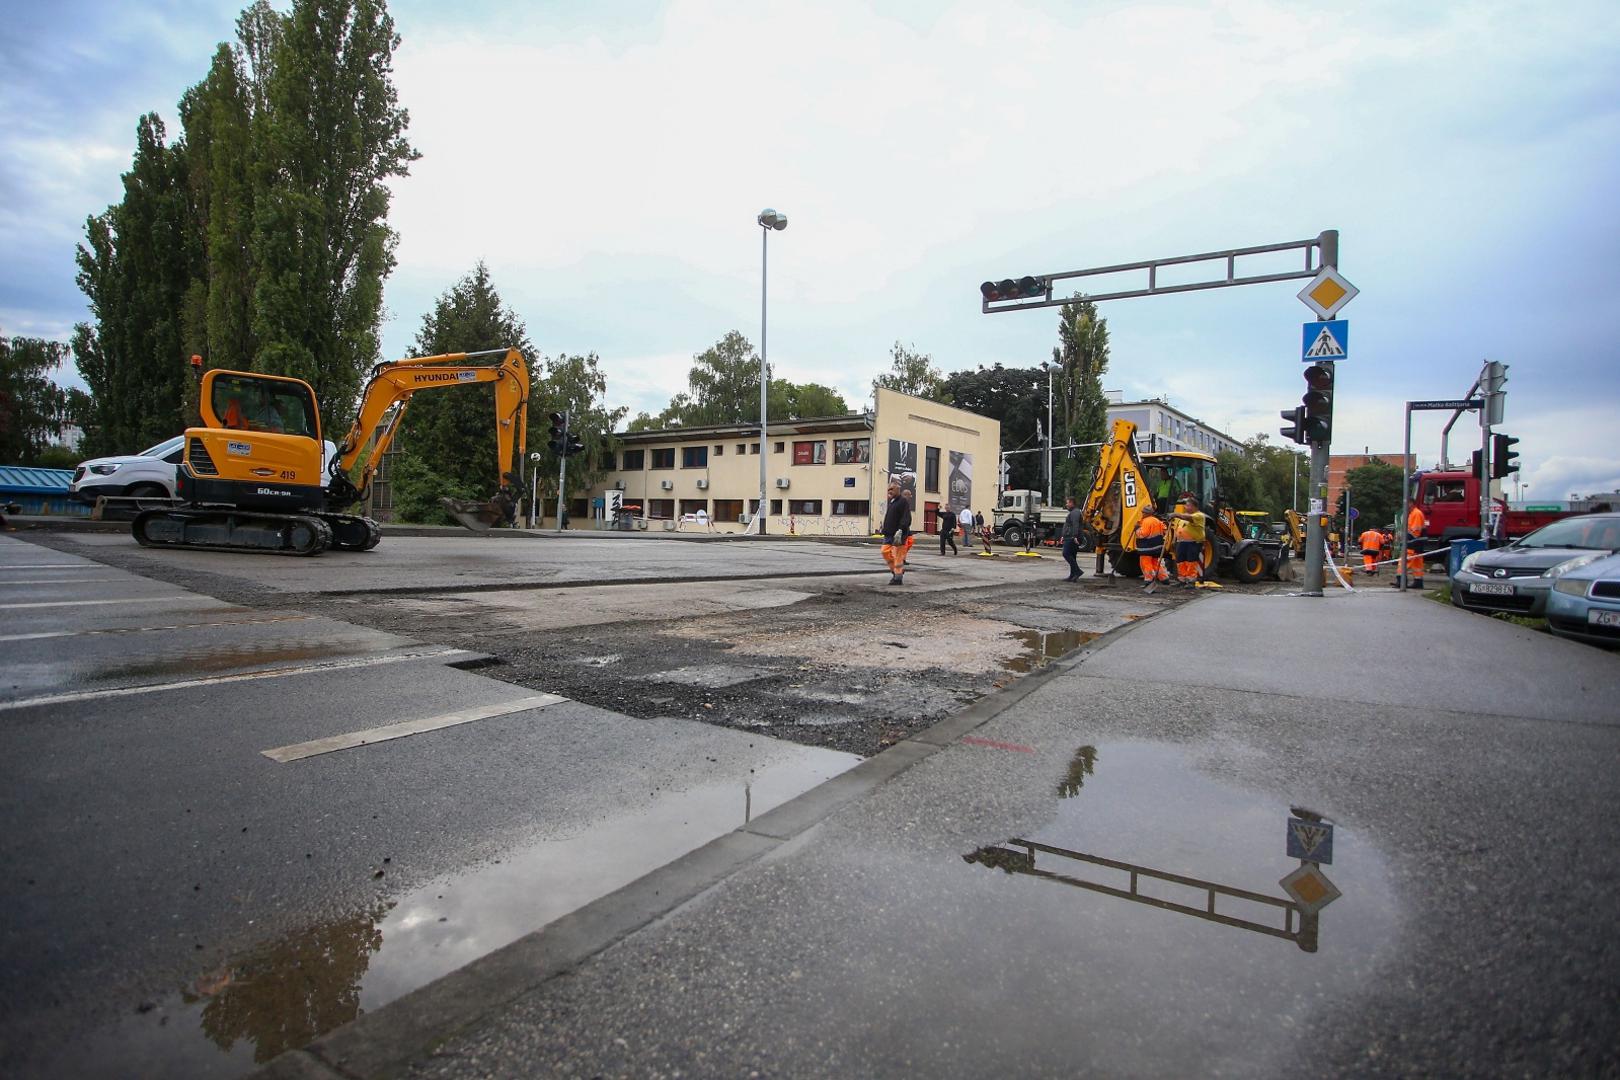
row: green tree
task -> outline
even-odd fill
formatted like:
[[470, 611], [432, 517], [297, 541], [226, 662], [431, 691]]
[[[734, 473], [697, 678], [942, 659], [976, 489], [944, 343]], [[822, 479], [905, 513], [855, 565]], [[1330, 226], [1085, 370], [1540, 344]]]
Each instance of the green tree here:
[[[1054, 391], [1057, 413], [1054, 423], [1053, 443], [1095, 443], [1103, 441], [1108, 429], [1106, 396], [1101, 383], [1109, 361], [1109, 340], [1106, 320], [1098, 315], [1095, 304], [1079, 295], [1059, 309], [1059, 345], [1053, 349], [1052, 361], [1058, 369]], [[1070, 495], [1081, 498], [1089, 487], [1099, 458], [1100, 447], [1089, 447], [1054, 457], [1054, 498]]]
[[[493, 383], [482, 383], [417, 392], [410, 400], [395, 441], [402, 458], [410, 458], [454, 489], [492, 495], [499, 483]], [[502, 300], [485, 265], [481, 263], [437, 299], [432, 310], [425, 315], [412, 346], [415, 355], [425, 356], [517, 347], [530, 363], [532, 385], [539, 360], [528, 338], [525, 324]], [[531, 444], [536, 398], [531, 388]]]
[[[998, 363], [990, 367], [952, 373], [946, 378], [945, 392], [956, 407], [999, 420], [1002, 450], [1030, 449], [1036, 445], [1035, 433], [1036, 421], [1045, 422], [1046, 375], [1038, 368], [1007, 368]], [[1041, 454], [1023, 453], [1006, 457], [1010, 475], [1007, 487], [1017, 489], [1043, 488]]]
[[1362, 529], [1371, 526], [1381, 526], [1398, 520], [1401, 508], [1403, 493], [1403, 474], [1399, 467], [1377, 458], [1348, 472], [1345, 481], [1350, 490], [1350, 504], [1358, 510], [1357, 526]]
[[63, 425], [78, 422], [83, 400], [82, 391], [62, 389], [50, 377], [59, 370], [68, 350], [61, 343], [26, 337], [6, 338], [0, 335], [0, 464], [48, 467], [61, 467], [60, 455], [51, 454], [53, 438]]
[[363, 372], [378, 359], [383, 280], [393, 268], [396, 236], [386, 223], [390, 200], [387, 180], [405, 175], [418, 154], [404, 137], [409, 114], [399, 105], [391, 77], [393, 53], [401, 41], [382, 0], [295, 0], [269, 50], [269, 69], [263, 76], [264, 112], [255, 118], [256, 184], [251, 245], [256, 269], [252, 329], [259, 342], [257, 369], [306, 379], [314, 386], [330, 426], [352, 410]]
[[797, 384], [786, 380], [771, 379], [769, 400], [770, 415], [775, 418], [801, 419], [845, 415], [851, 411], [842, 395], [832, 388], [816, 383]]
[[1308, 463], [1304, 457], [1287, 448], [1271, 445], [1266, 435], [1258, 434], [1245, 442], [1240, 452], [1223, 451], [1217, 454], [1217, 471], [1221, 498], [1234, 509], [1263, 510], [1271, 520], [1280, 520], [1284, 510], [1293, 505], [1294, 471], [1297, 461], [1301, 477], [1308, 476]]
[[946, 404], [951, 403], [946, 391], [946, 378], [934, 367], [930, 354], [916, 352], [915, 345], [906, 346], [897, 340], [891, 348], [891, 369], [875, 378], [873, 382], [874, 395], [881, 388]]
[[618, 443], [614, 433], [628, 411], [625, 407], [610, 408], [605, 404], [606, 380], [596, 352], [579, 355], [562, 354], [544, 361], [544, 378], [537, 377], [530, 403], [530, 428], [528, 438], [530, 449], [542, 453], [540, 487], [555, 499], [559, 460], [547, 447], [550, 413], [568, 412], [570, 435], [579, 437], [586, 450], [569, 458], [566, 472], [569, 495], [587, 490], [611, 470]]

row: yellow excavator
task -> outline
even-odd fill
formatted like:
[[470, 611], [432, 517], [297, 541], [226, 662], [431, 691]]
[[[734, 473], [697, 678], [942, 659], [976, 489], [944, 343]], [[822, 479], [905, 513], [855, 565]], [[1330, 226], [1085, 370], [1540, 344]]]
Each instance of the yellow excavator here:
[[[201, 358], [191, 358], [200, 375], [199, 410], [202, 425], [185, 430], [185, 455], [177, 471], [177, 492], [183, 505], [141, 512], [133, 522], [133, 537], [143, 545], [315, 556], [330, 548], [359, 551], [374, 548], [381, 538], [376, 522], [344, 511], [363, 500], [414, 393], [481, 383], [494, 383], [500, 488], [489, 504], [452, 504], [447, 507], [460, 521], [475, 528], [511, 518], [522, 490], [529, 381], [527, 363], [516, 348], [400, 359], [373, 367], [355, 419], [327, 462], [316, 395], [301, 379], [216, 368], [201, 373]], [[358, 484], [350, 477], [359, 465]]]
[[1139, 452], [1135, 443], [1136, 425], [1129, 420], [1115, 420], [1108, 440], [1101, 448], [1097, 470], [1081, 508], [1091, 543], [1082, 545], [1107, 553], [1114, 571], [1133, 578], [1141, 573], [1133, 539], [1145, 506], [1152, 501], [1161, 514], [1169, 514], [1181, 493], [1188, 492], [1196, 496], [1209, 519], [1202, 559], [1203, 567], [1248, 583], [1276, 573], [1285, 556], [1282, 543], [1274, 538], [1247, 538], [1234, 512], [1220, 503], [1216, 481], [1216, 460], [1210, 455], [1186, 451]]

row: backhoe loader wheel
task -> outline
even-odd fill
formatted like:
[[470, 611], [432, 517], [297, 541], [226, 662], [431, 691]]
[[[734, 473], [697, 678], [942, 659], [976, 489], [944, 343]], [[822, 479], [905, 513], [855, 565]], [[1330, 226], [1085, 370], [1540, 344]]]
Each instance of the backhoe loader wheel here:
[[1263, 551], [1257, 547], [1250, 547], [1239, 552], [1232, 561], [1233, 574], [1242, 583], [1252, 583], [1261, 579], [1266, 570], [1266, 559]]

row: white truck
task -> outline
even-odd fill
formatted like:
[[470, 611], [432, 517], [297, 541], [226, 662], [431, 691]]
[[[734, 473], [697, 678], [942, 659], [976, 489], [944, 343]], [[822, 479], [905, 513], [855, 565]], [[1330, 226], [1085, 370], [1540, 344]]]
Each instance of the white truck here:
[[998, 539], [1011, 546], [1024, 546], [1031, 533], [1035, 542], [1059, 538], [1068, 511], [1061, 507], [1050, 507], [1045, 505], [1042, 492], [1028, 489], [1008, 489], [1001, 493], [1000, 500], [993, 511], [993, 532]]

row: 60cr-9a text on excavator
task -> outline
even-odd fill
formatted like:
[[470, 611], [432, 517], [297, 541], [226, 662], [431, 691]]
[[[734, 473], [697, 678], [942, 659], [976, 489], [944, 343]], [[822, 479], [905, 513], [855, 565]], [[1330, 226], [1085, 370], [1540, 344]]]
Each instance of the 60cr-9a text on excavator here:
[[1216, 460], [1207, 454], [1179, 451], [1140, 454], [1135, 445], [1136, 426], [1124, 419], [1114, 421], [1108, 441], [1101, 448], [1098, 466], [1081, 512], [1097, 548], [1106, 552], [1116, 572], [1133, 577], [1141, 573], [1135, 547], [1135, 533], [1145, 506], [1152, 501], [1162, 514], [1172, 511], [1177, 498], [1185, 492], [1196, 496], [1209, 519], [1202, 561], [1204, 567], [1249, 583], [1276, 573], [1285, 556], [1281, 542], [1273, 538], [1246, 537], [1231, 509], [1220, 504], [1216, 481]]
[[[185, 430], [185, 456], [177, 471], [177, 489], [184, 506], [144, 511], [133, 522], [133, 534], [142, 545], [316, 556], [329, 548], [367, 551], [381, 540], [376, 522], [344, 511], [363, 499], [413, 394], [419, 391], [493, 382], [500, 490], [481, 519], [509, 518], [522, 485], [529, 378], [525, 359], [515, 348], [392, 360], [373, 367], [357, 416], [325, 467], [318, 405], [312, 387], [300, 379], [214, 368], [200, 375], [199, 426]], [[360, 465], [358, 484], [349, 475]]]

